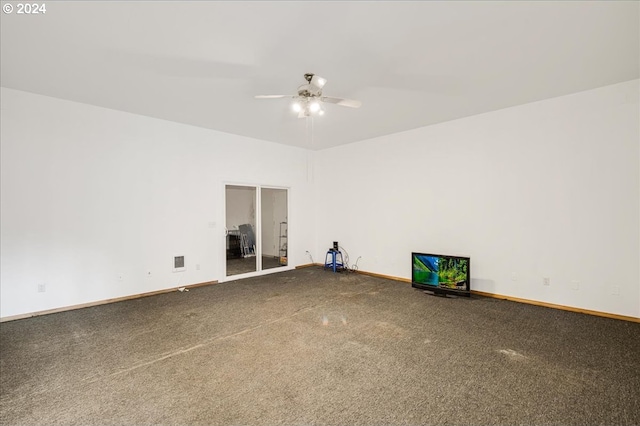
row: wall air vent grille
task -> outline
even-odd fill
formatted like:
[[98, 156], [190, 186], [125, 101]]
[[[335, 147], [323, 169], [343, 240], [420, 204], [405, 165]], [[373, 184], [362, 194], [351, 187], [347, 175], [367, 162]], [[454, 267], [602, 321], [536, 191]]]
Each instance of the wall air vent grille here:
[[179, 271], [184, 271], [185, 269], [185, 257], [183, 256], [174, 256], [173, 268], [174, 272]]

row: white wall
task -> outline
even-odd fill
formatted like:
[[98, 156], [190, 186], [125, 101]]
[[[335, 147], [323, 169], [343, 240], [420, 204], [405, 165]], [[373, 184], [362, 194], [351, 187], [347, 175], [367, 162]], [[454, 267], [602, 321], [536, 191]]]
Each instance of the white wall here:
[[[310, 151], [2, 88], [1, 143], [1, 207], [0, 318], [220, 279], [224, 257], [224, 182], [290, 187], [289, 248], [290, 266], [309, 263], [308, 249], [318, 263], [335, 239], [350, 252], [352, 263], [360, 255], [359, 269], [406, 278], [410, 277], [410, 251], [423, 251], [472, 256], [472, 287], [478, 290], [640, 318], [640, 164], [639, 81], [634, 81], [317, 152]], [[187, 272], [171, 273], [173, 255], [186, 255]], [[247, 163], [240, 170], [233, 160], [244, 155]], [[542, 285], [544, 275], [552, 279], [549, 288]], [[47, 284], [45, 293], [37, 292], [38, 284]], [[572, 289], [572, 281], [579, 281], [579, 290]]]
[[[472, 288], [481, 291], [640, 318], [640, 179], [639, 80], [511, 108], [335, 148], [315, 153], [315, 177], [318, 187], [330, 185], [334, 190], [317, 190], [318, 240], [317, 252], [323, 253], [335, 239], [348, 250], [352, 263], [360, 255], [359, 269], [410, 279], [410, 251], [418, 251], [471, 256]], [[543, 286], [543, 277], [550, 277], [550, 286]], [[579, 281], [577, 291], [572, 281]]]
[[[291, 265], [308, 262], [305, 252], [315, 239], [311, 187], [308, 177], [308, 154], [305, 150], [135, 115], [2, 88], [1, 143], [1, 234], [0, 317], [6, 317], [220, 279], [224, 257], [224, 182], [248, 183], [290, 187], [291, 237]], [[172, 273], [173, 255], [186, 255], [187, 271]], [[47, 284], [45, 293], [37, 292], [38, 284]], [[236, 160], [243, 157], [243, 167], [238, 169]]]

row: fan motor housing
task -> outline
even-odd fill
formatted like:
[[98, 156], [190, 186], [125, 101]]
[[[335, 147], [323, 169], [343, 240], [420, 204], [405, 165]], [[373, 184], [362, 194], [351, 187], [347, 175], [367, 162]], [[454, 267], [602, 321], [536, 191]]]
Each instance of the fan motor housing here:
[[298, 87], [298, 95], [302, 97], [317, 97], [321, 96], [322, 91], [309, 84], [305, 84]]

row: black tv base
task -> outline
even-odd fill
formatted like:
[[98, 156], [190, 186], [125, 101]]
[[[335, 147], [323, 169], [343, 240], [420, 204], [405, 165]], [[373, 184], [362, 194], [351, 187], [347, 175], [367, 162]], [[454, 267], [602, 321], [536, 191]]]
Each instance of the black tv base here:
[[447, 293], [439, 292], [437, 291], [423, 290], [423, 293], [437, 297], [446, 298], [458, 298], [458, 296]]

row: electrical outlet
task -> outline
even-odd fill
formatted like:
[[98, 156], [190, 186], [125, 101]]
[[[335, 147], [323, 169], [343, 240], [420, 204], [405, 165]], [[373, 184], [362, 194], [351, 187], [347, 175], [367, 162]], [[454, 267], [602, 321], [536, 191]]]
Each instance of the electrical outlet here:
[[512, 272], [511, 275], [511, 281], [515, 281], [513, 282], [517, 281], [518, 278], [516, 273], [514, 272]]
[[123, 281], [123, 274], [118, 274], [117, 277], [117, 281]]
[[613, 285], [611, 288], [611, 294], [614, 295], [619, 295], [620, 293], [620, 289], [618, 285]]
[[41, 293], [46, 292], [46, 284], [44, 283], [39, 283], [37, 287], [37, 292]]
[[580, 281], [576, 280], [572, 280], [571, 284], [571, 288], [576, 291], [579, 290], [580, 286]]
[[196, 270], [200, 270], [200, 264], [196, 264], [195, 267]]
[[546, 286], [550, 286], [550, 277], [543, 277], [543, 285]]

